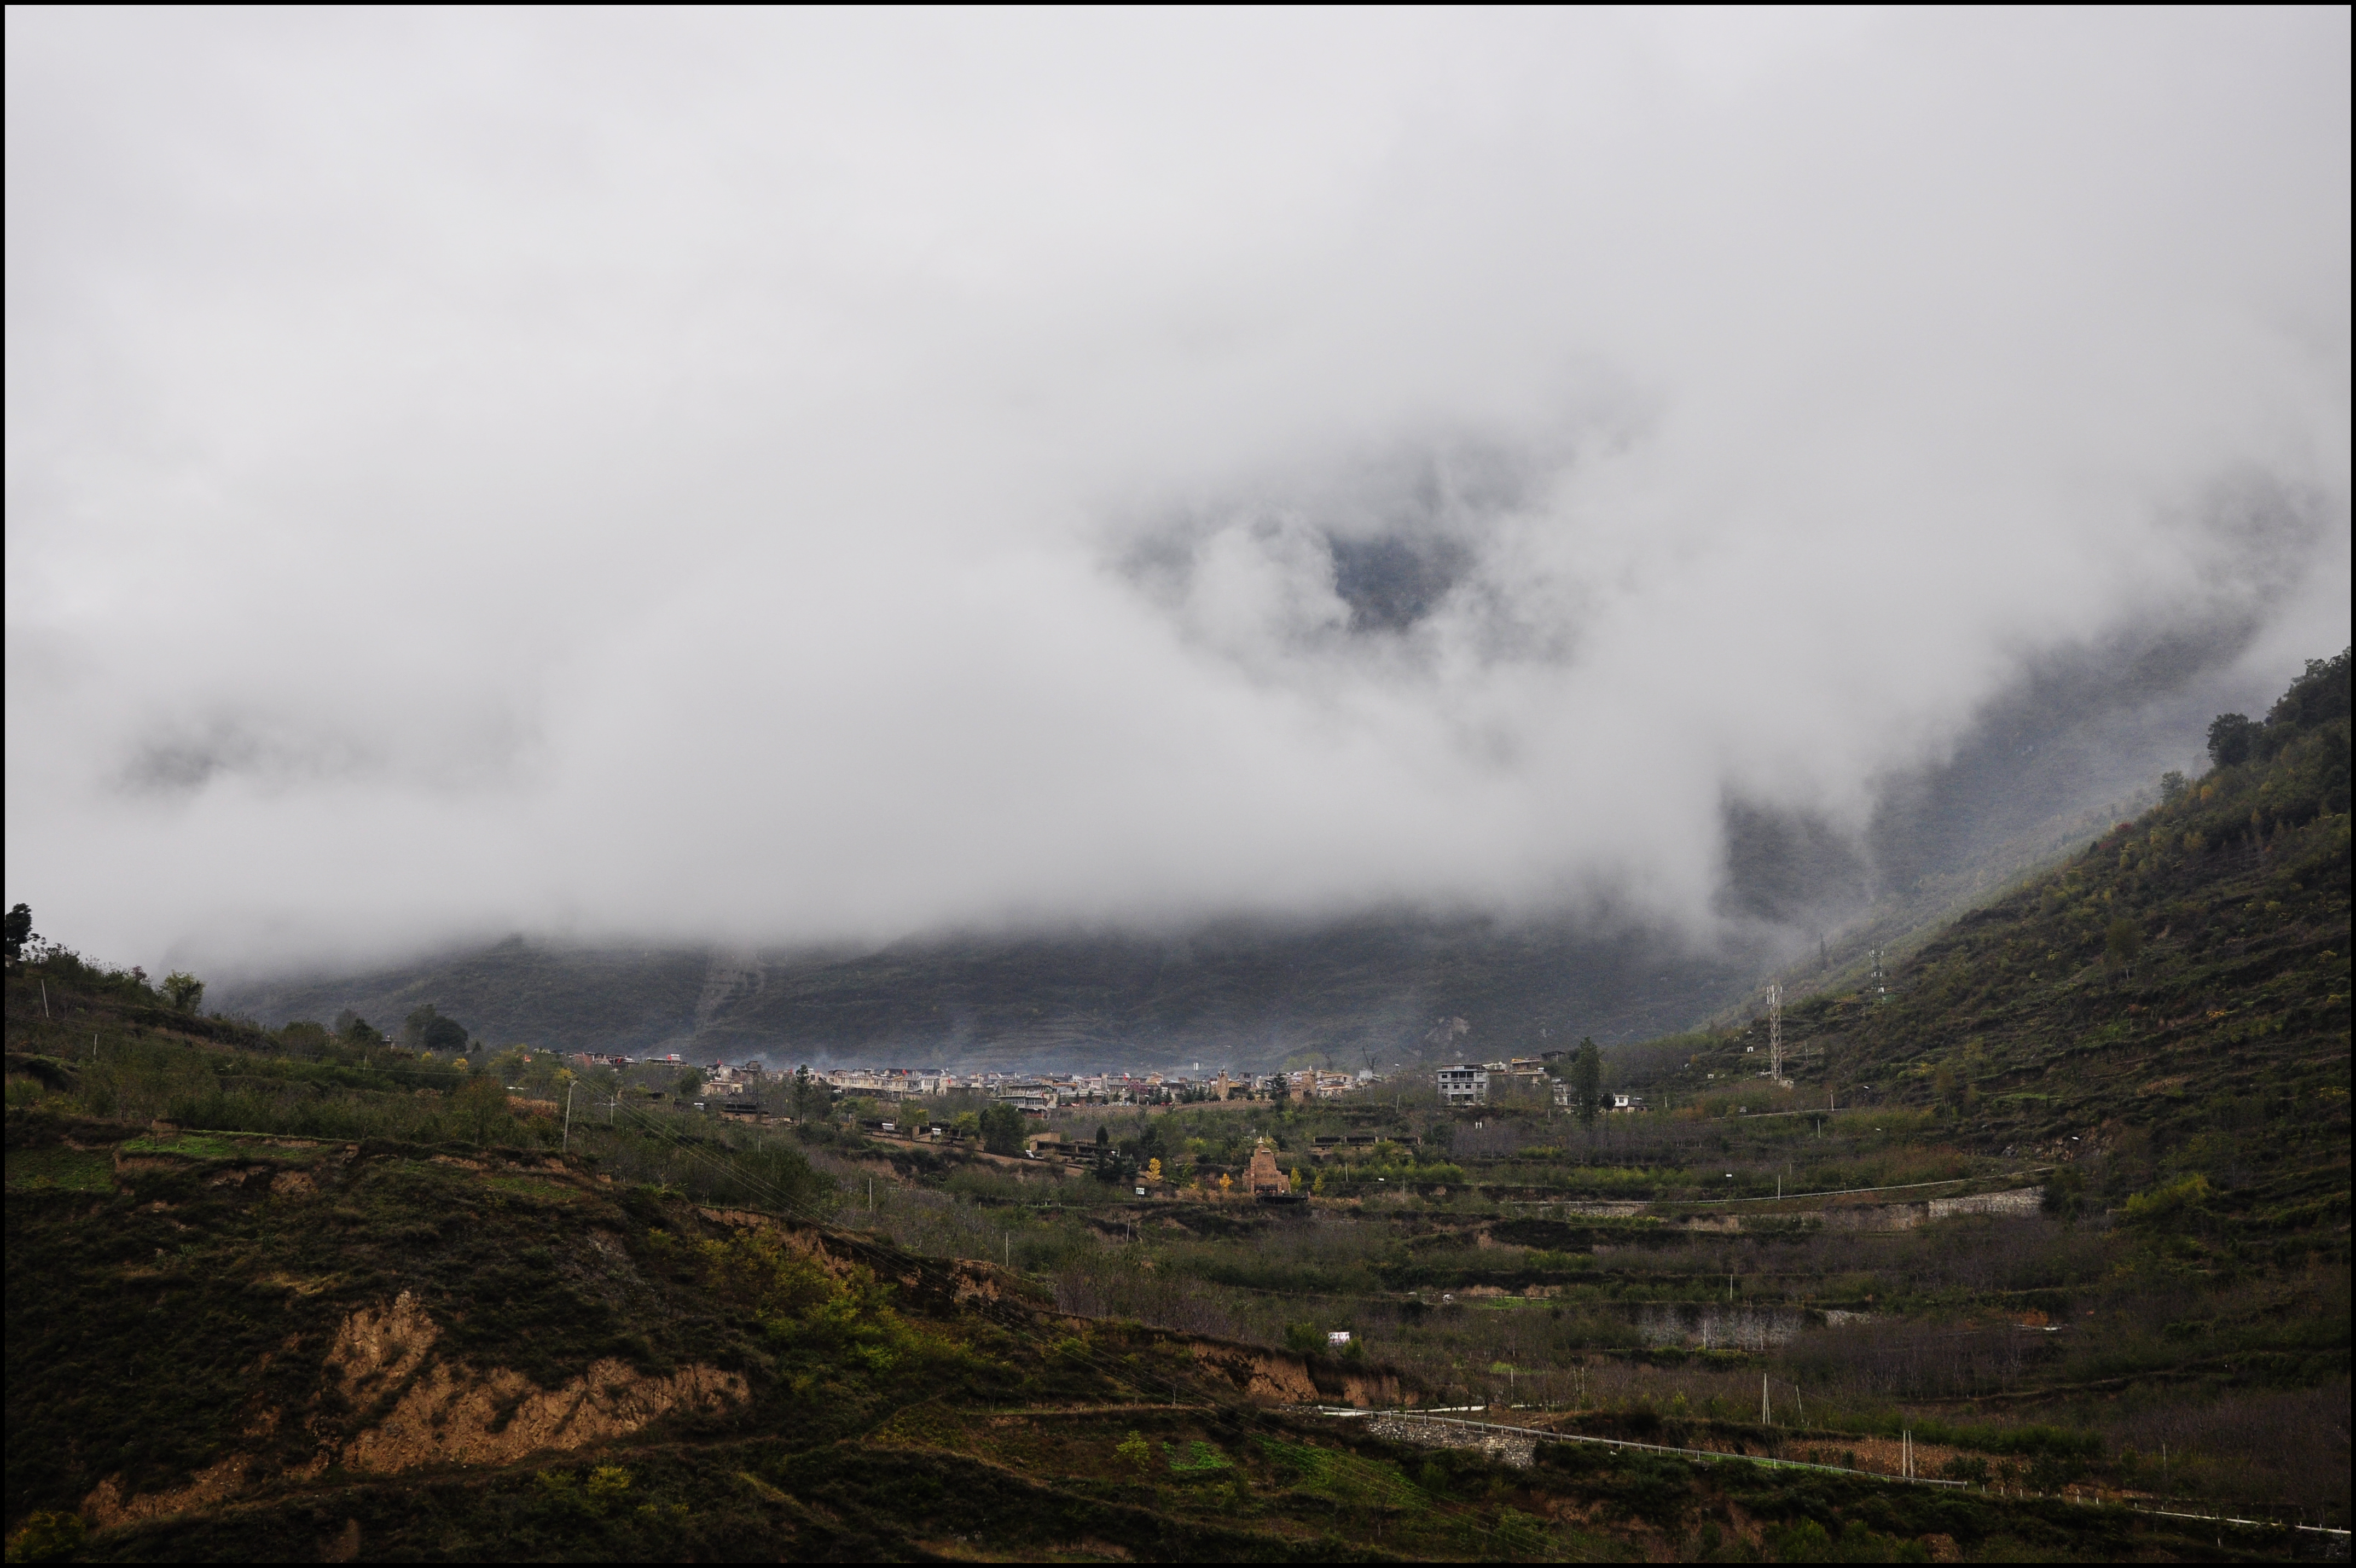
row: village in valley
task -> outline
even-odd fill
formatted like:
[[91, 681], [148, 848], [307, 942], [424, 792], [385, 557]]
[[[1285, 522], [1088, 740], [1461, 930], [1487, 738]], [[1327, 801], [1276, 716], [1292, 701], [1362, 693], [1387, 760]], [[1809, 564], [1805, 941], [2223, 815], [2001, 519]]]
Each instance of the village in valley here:
[[[851, 1096], [899, 1106], [934, 1096], [979, 1096], [1035, 1116], [1086, 1106], [1150, 1107], [1203, 1104], [1337, 1101], [1407, 1079], [1433, 1091], [1444, 1105], [1475, 1106], [1489, 1104], [1493, 1093], [1536, 1096], [1561, 1109], [1573, 1106], [1574, 1086], [1555, 1066], [1571, 1054], [1557, 1051], [1539, 1056], [1430, 1068], [1362, 1069], [1354, 1073], [1313, 1067], [1269, 1072], [1076, 1072], [1026, 1074], [893, 1067], [773, 1067], [765, 1056], [733, 1064], [715, 1060], [702, 1066], [701, 1087], [680, 1090], [677, 1099], [727, 1116], [795, 1120], [796, 1112], [770, 1109], [780, 1096], [789, 1103], [796, 1083], [816, 1087], [831, 1102]], [[576, 1073], [647, 1077], [695, 1070], [680, 1052], [648, 1058], [584, 1051], [562, 1054], [557, 1059]], [[1607, 1108], [1620, 1112], [1644, 1109], [1643, 1095], [1613, 1093]], [[888, 1129], [895, 1118], [876, 1117], [871, 1125]], [[530, 1048], [517, 1048], [520, 1061], [530, 1060]], [[647, 1098], [665, 1092], [648, 1088]]]
[[[678, 1051], [643, 1057], [595, 1051], [552, 1052], [518, 1045], [497, 1052], [477, 1048], [490, 1075], [506, 1081], [513, 1114], [585, 1125], [648, 1113], [792, 1133], [802, 1138], [863, 1140], [872, 1149], [918, 1148], [978, 1168], [1000, 1167], [1049, 1179], [1092, 1175], [1141, 1199], [1284, 1200], [1326, 1190], [1317, 1174], [1330, 1165], [1414, 1168], [1419, 1150], [1453, 1142], [1455, 1120], [1494, 1105], [1513, 1114], [1570, 1117], [1644, 1112], [1645, 1095], [1579, 1082], [1573, 1050], [1494, 1061], [1342, 1072], [1316, 1067], [1258, 1073], [1229, 1071], [1021, 1073], [883, 1067], [773, 1066], [766, 1056], [697, 1065]], [[1283, 1129], [1207, 1139], [1155, 1134], [1152, 1118], [1177, 1112], [1280, 1113]], [[435, 1056], [389, 1044], [386, 1055], [432, 1066]], [[1101, 1117], [1129, 1116], [1123, 1135], [1112, 1136]], [[402, 1032], [411, 1039], [421, 1033], [420, 1013]], [[1411, 1132], [1418, 1115], [1442, 1118]], [[1447, 1019], [1435, 1032], [1451, 1038]]]

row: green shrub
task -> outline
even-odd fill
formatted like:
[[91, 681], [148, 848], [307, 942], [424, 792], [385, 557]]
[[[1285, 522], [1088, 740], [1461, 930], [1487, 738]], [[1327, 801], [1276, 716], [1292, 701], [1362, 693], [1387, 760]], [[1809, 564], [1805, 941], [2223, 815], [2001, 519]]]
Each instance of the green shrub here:
[[39, 1510], [30, 1513], [22, 1526], [8, 1540], [5, 1557], [8, 1563], [36, 1563], [63, 1560], [79, 1552], [87, 1536], [87, 1526], [79, 1514]]
[[2158, 1228], [2189, 1219], [2205, 1201], [2211, 1192], [2205, 1176], [2198, 1172], [2129, 1197], [2125, 1207], [2125, 1216], [2128, 1222]]
[[631, 1474], [626, 1468], [616, 1466], [601, 1466], [593, 1469], [586, 1479], [584, 1489], [590, 1508], [597, 1513], [605, 1513], [624, 1500], [631, 1485]]
[[1789, 1563], [1922, 1563], [1930, 1560], [1928, 1552], [1920, 1541], [1884, 1536], [1852, 1519], [1836, 1538], [1815, 1520], [1804, 1520], [1770, 1530], [1766, 1535], [1766, 1548], [1775, 1561]]
[[1175, 1472], [1205, 1472], [1232, 1468], [1232, 1462], [1220, 1450], [1205, 1441], [1197, 1439], [1190, 1442], [1187, 1451], [1182, 1456], [1170, 1449], [1167, 1444], [1163, 1445], [1170, 1468]]

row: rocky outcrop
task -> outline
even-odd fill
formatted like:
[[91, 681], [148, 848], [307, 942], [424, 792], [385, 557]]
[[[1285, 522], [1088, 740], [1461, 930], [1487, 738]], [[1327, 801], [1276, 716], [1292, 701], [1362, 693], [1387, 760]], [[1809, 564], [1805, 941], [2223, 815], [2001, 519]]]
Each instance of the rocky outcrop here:
[[533, 1453], [564, 1451], [632, 1434], [672, 1410], [712, 1411], [744, 1401], [748, 1392], [742, 1376], [698, 1365], [662, 1378], [639, 1372], [619, 1360], [605, 1360], [557, 1389], [542, 1391], [515, 1372], [503, 1370], [477, 1372], [440, 1360], [411, 1385], [386, 1416], [343, 1445], [340, 1460], [348, 1470], [386, 1472], [442, 1464], [507, 1464]]
[[[659, 1377], [616, 1360], [602, 1360], [560, 1387], [546, 1390], [506, 1368], [478, 1369], [435, 1354], [443, 1332], [411, 1292], [383, 1307], [357, 1309], [341, 1322], [321, 1371], [362, 1424], [358, 1431], [338, 1435], [333, 1419], [315, 1414], [310, 1427], [322, 1437], [316, 1457], [296, 1473], [316, 1475], [336, 1463], [353, 1472], [396, 1472], [425, 1466], [506, 1464], [536, 1453], [566, 1451], [630, 1435], [675, 1410], [707, 1413], [746, 1400], [749, 1391], [741, 1375], [701, 1365]], [[206, 1509], [236, 1496], [251, 1480], [256, 1456], [239, 1452], [223, 1457], [177, 1488], [126, 1497], [117, 1477], [109, 1477], [84, 1499], [83, 1515], [102, 1527]], [[247, 1435], [267, 1437], [279, 1423], [275, 1410], [264, 1412]]]
[[83, 1499], [80, 1511], [91, 1523], [102, 1529], [198, 1511], [226, 1499], [241, 1488], [252, 1462], [249, 1456], [236, 1453], [197, 1473], [187, 1485], [164, 1491], [125, 1497], [117, 1477], [108, 1477]]

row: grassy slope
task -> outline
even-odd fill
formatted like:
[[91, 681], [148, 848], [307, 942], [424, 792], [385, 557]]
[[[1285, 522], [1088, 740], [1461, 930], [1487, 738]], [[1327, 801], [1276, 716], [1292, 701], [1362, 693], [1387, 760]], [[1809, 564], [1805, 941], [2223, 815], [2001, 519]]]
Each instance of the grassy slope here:
[[1939, 1108], [1956, 1136], [1985, 1148], [2036, 1149], [2076, 1168], [2068, 1180], [2089, 1201], [2117, 1205], [2155, 1182], [2200, 1177], [2209, 1190], [2200, 1204], [2255, 1245], [2275, 1235], [2337, 1236], [2343, 1251], [2348, 1220], [2351, 901], [2350, 736], [2347, 655], [2288, 693], [2271, 732], [2272, 753], [2212, 773], [2179, 800], [2117, 827], [2064, 868], [1955, 923], [1898, 973], [1888, 1002], [1851, 994], [1814, 998], [1791, 1010], [1785, 1030], [1834, 1083], [1872, 1084], [1878, 1099]]

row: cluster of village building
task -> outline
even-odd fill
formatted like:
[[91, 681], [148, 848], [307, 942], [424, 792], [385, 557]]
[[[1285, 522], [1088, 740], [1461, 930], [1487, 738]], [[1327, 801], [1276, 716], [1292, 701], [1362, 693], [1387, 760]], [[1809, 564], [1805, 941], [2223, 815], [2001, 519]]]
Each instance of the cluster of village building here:
[[[1556, 1106], [1568, 1108], [1574, 1103], [1575, 1086], [1569, 1078], [1550, 1076], [1548, 1068], [1565, 1053], [1554, 1052], [1539, 1057], [1440, 1067], [1435, 1072], [1435, 1086], [1443, 1104], [1461, 1107], [1490, 1104], [1494, 1093], [1510, 1088], [1549, 1098]], [[1644, 1096], [1617, 1092], [1604, 1096], [1603, 1108], [1621, 1112], [1642, 1111], [1644, 1107]]]
[[[805, 1068], [811, 1079], [838, 1093], [894, 1101], [959, 1091], [976, 1093], [1035, 1115], [1082, 1104], [1137, 1105], [1249, 1099], [1332, 1099], [1386, 1081], [1369, 1069], [1349, 1073], [1319, 1068], [1269, 1074], [1232, 1074], [1225, 1069], [1200, 1077], [1182, 1073], [1010, 1074], [992, 1072], [958, 1073], [940, 1068]], [[1462, 1106], [1486, 1105], [1500, 1091], [1514, 1090], [1549, 1097], [1559, 1107], [1572, 1104], [1573, 1085], [1548, 1071], [1561, 1052], [1541, 1056], [1439, 1067], [1432, 1079], [1442, 1104]], [[734, 1066], [716, 1061], [703, 1068], [706, 1095], [725, 1102], [752, 1102], [787, 1078], [755, 1059]], [[689, 1066], [679, 1054], [642, 1059], [584, 1052], [572, 1058], [578, 1066], [624, 1069], [645, 1064]], [[1607, 1101], [1613, 1111], [1644, 1110], [1642, 1096], [1614, 1093]]]
[[[1438, 1069], [1435, 1074], [1436, 1087], [1443, 1104], [1454, 1105], [1487, 1104], [1494, 1092], [1509, 1084], [1526, 1087], [1535, 1092], [1544, 1088], [1547, 1079], [1545, 1060], [1526, 1058], [1490, 1063], [1462, 1063]], [[1562, 1083], [1555, 1084], [1557, 1098], [1561, 1098]]]
[[[991, 1072], [958, 1073], [941, 1068], [808, 1068], [811, 1079], [842, 1093], [893, 1100], [963, 1091], [976, 1093], [1034, 1113], [1079, 1104], [1142, 1104], [1261, 1098], [1330, 1099], [1382, 1080], [1370, 1070], [1351, 1073], [1318, 1069], [1266, 1074], [1232, 1074], [1225, 1070], [1198, 1076], [1179, 1073], [1012, 1074]], [[716, 1061], [702, 1068], [709, 1094], [755, 1096], [793, 1074], [778, 1072], [756, 1059], [734, 1066]], [[678, 1054], [643, 1059], [584, 1052], [571, 1057], [576, 1066], [623, 1069], [648, 1064], [688, 1066]]]

